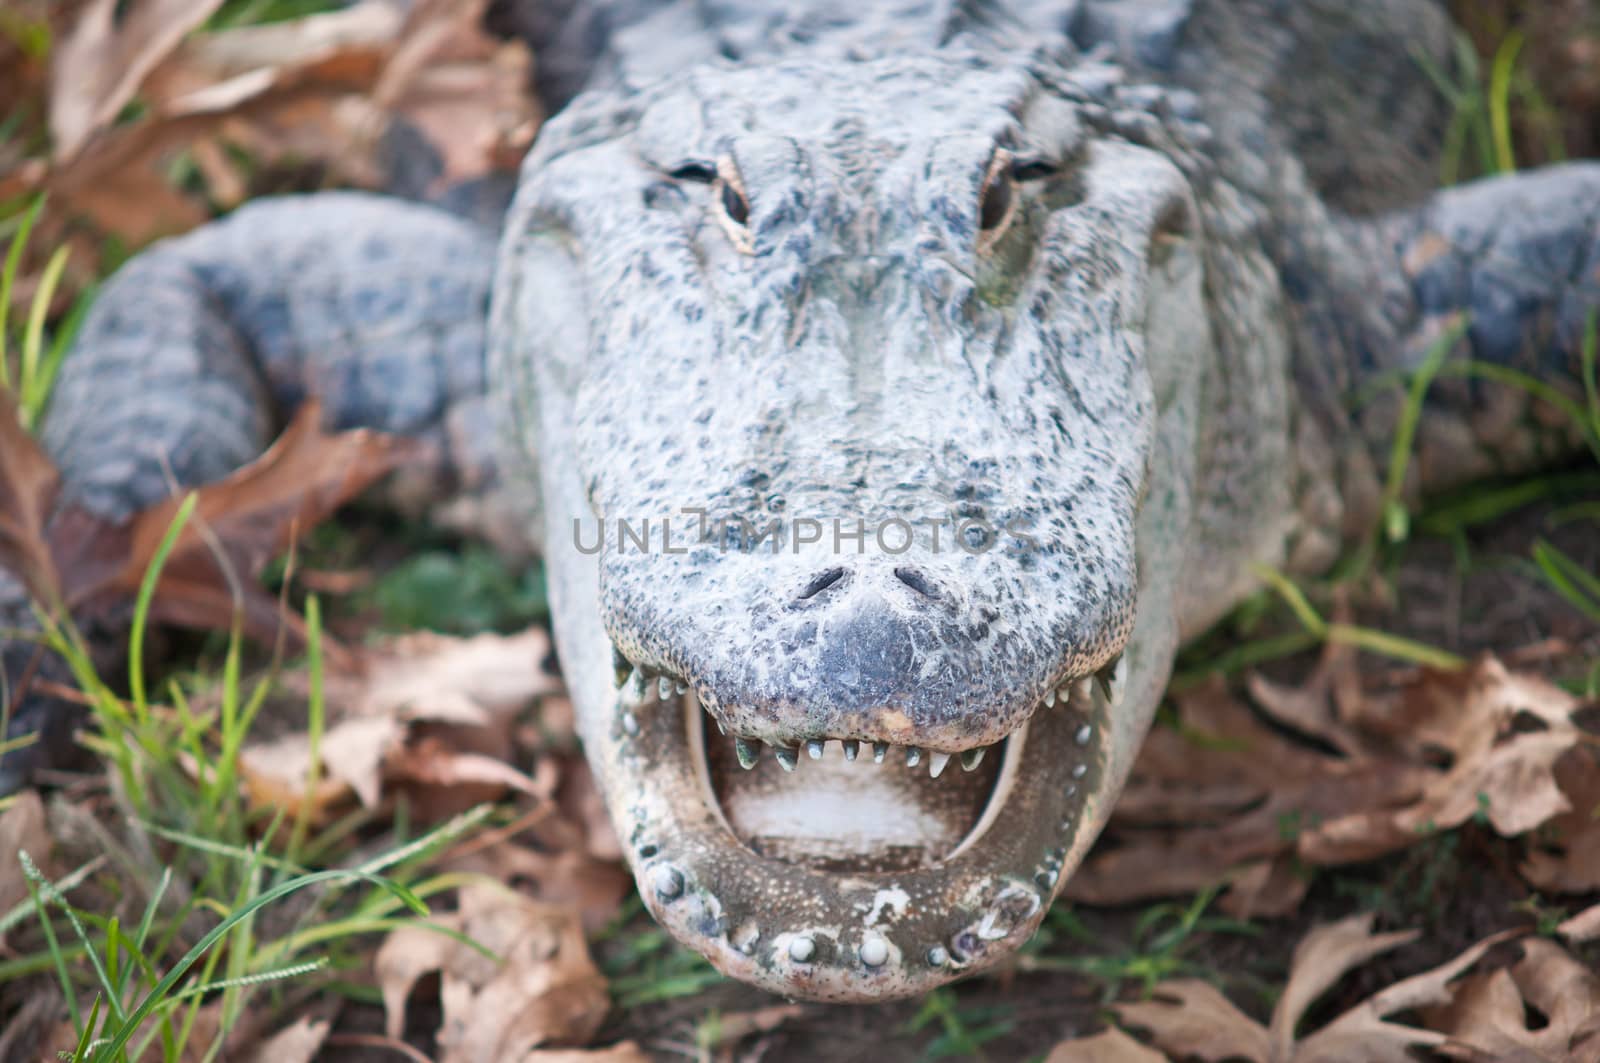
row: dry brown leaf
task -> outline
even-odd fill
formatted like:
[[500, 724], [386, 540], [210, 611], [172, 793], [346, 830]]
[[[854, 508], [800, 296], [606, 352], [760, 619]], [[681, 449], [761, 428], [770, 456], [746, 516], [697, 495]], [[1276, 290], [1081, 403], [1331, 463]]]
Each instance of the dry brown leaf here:
[[316, 1058], [331, 1028], [331, 1022], [326, 1019], [314, 1019], [309, 1016], [303, 1016], [295, 1022], [254, 1047], [241, 1058], [249, 1063], [309, 1063]]
[[1085, 903], [1117, 904], [1200, 890], [1234, 878], [1248, 887], [1240, 898], [1226, 893], [1222, 904], [1232, 914], [1282, 912], [1300, 895], [1291, 870], [1269, 866], [1294, 854], [1296, 833], [1319, 821], [1341, 817], [1352, 808], [1385, 807], [1415, 799], [1427, 777], [1421, 768], [1379, 760], [1347, 760], [1318, 753], [1267, 728], [1217, 680], [1178, 697], [1184, 729], [1160, 728], [1149, 734], [1114, 816], [1112, 833], [1066, 883], [1066, 896]]
[[44, 806], [36, 791], [29, 790], [20, 792], [0, 816], [0, 917], [29, 897], [28, 885], [18, 854], [25, 850], [37, 866], [49, 874], [53, 844], [47, 827]]
[[[0, 199], [49, 195], [33, 243], [44, 248], [71, 242], [74, 250], [60, 294], [64, 301], [96, 276], [106, 234], [131, 247], [197, 226], [210, 215], [210, 203], [167, 180], [168, 162], [188, 150], [205, 180], [211, 203], [233, 203], [245, 190], [221, 146], [241, 148], [262, 168], [283, 160], [318, 165], [331, 183], [380, 188], [388, 182], [385, 135], [402, 125], [430, 145], [441, 166], [430, 195], [453, 182], [516, 169], [541, 117], [531, 91], [530, 54], [523, 43], [494, 40], [471, 17], [484, 1], [435, 0], [409, 5], [367, 0], [340, 10], [264, 25], [190, 34], [218, 4], [218, 0], [91, 0], [45, 6], [44, 15], [58, 40], [50, 105], [56, 148], [52, 159], [20, 157], [20, 149], [0, 144]], [[38, 81], [26, 60], [0, 72], [0, 87], [15, 81], [24, 90]], [[26, 298], [44, 259], [29, 255], [13, 297]], [[113, 120], [136, 93], [143, 113], [118, 124]]]
[[568, 836], [551, 851], [543, 851], [510, 842], [501, 842], [458, 856], [447, 857], [442, 866], [452, 871], [480, 873], [543, 902], [578, 910], [586, 930], [593, 933], [609, 923], [619, 912], [622, 901], [632, 892], [633, 880], [618, 861], [600, 861], [581, 849], [581, 840]]
[[1572, 806], [1570, 810], [1553, 818], [1546, 829], [1540, 833], [1519, 870], [1528, 883], [1542, 890], [1577, 893], [1600, 890], [1600, 765], [1591, 746], [1570, 752], [1557, 761], [1554, 770], [1555, 781]]
[[726, 1013], [718, 1016], [710, 1038], [700, 1043], [703, 1059], [709, 1050], [717, 1050], [718, 1059], [733, 1059], [732, 1048], [745, 1038], [774, 1031], [786, 1023], [805, 1014], [807, 1007], [797, 1004], [782, 1004], [741, 1012]]
[[[286, 618], [297, 635], [301, 628], [284, 616], [276, 599], [252, 580], [263, 566], [345, 502], [416, 453], [411, 442], [363, 429], [331, 434], [322, 431], [317, 403], [308, 403], [269, 450], [228, 477], [197, 489], [194, 512], [169, 553], [151, 609], [153, 619], [178, 625], [229, 630], [240, 607], [246, 632], [270, 640]], [[51, 539], [54, 571], [63, 596], [77, 614], [129, 599], [136, 592], [185, 498], [176, 495], [139, 513], [126, 523], [113, 525], [75, 511], [52, 522]], [[330, 657], [342, 651], [327, 639]]]
[[1256, 1063], [1274, 1063], [1267, 1031], [1239, 1010], [1214, 987], [1202, 981], [1185, 979], [1166, 982], [1158, 986], [1148, 1001], [1116, 1005], [1112, 1008], [1125, 1026], [1150, 1030], [1157, 1047], [1181, 1058], [1193, 1057], [1212, 1063], [1241, 1058]]
[[[1345, 756], [1321, 753], [1268, 728], [1218, 680], [1178, 697], [1183, 729], [1159, 728], [1146, 741], [1105, 840], [1065, 886], [1068, 897], [1090, 903], [1127, 903], [1229, 883], [1221, 907], [1233, 915], [1283, 914], [1295, 907], [1304, 891], [1294, 863], [1324, 866], [1371, 859], [1482, 815], [1502, 834], [1517, 835], [1549, 823], [1564, 827], [1566, 854], [1531, 858], [1536, 872], [1583, 889], [1591, 871], [1600, 876], [1600, 830], [1570, 810], [1579, 781], [1563, 782], [1554, 770], [1585, 741], [1572, 718], [1579, 702], [1541, 679], [1513, 674], [1487, 657], [1459, 673], [1413, 673], [1375, 695], [1354, 690], [1342, 660], [1329, 656], [1306, 690], [1290, 691], [1257, 681], [1252, 688], [1277, 719], [1351, 751]], [[1592, 808], [1600, 799], [1593, 769], [1570, 768], [1588, 787], [1577, 803]]]
[[609, 1047], [598, 1049], [536, 1049], [521, 1057], [520, 1063], [651, 1063], [651, 1059], [634, 1041], [625, 1041]]
[[[516, 791], [540, 801], [553, 800], [560, 773], [553, 761], [539, 757], [531, 775], [510, 765], [518, 753], [511, 739], [517, 718], [539, 699], [559, 691], [559, 681], [542, 668], [549, 651], [548, 635], [535, 627], [514, 635], [487, 634], [461, 639], [424, 632], [400, 636], [358, 651], [350, 667], [326, 674], [322, 688], [328, 721], [319, 747], [321, 785], [314, 796], [313, 822], [324, 822], [340, 811], [352, 796], [368, 808], [378, 807], [391, 790], [404, 788], [418, 817], [434, 822], [474, 804]], [[254, 799], [264, 805], [299, 808], [311, 767], [309, 737], [303, 733], [292, 733], [248, 745], [241, 753], [241, 774]], [[278, 677], [276, 698], [283, 703], [302, 706], [311, 689], [307, 672], [295, 669]]]
[[1337, 1063], [1350, 1059], [1370, 1063], [1414, 1063], [1413, 1047], [1442, 1045], [1448, 1037], [1437, 1030], [1386, 1021], [1392, 1015], [1450, 1003], [1457, 987], [1450, 984], [1481, 959], [1489, 948], [1513, 935], [1503, 933], [1479, 942], [1448, 963], [1396, 983], [1349, 1009], [1318, 1031], [1298, 1038], [1295, 1031], [1308, 1008], [1343, 976], [1375, 956], [1414, 939], [1414, 932], [1372, 934], [1372, 915], [1361, 915], [1312, 931], [1296, 950], [1287, 984], [1267, 1029], [1241, 1012], [1209, 984], [1188, 979], [1157, 985], [1152, 1001], [1113, 1006], [1124, 1025], [1149, 1029], [1157, 1046], [1181, 1058], [1197, 1057], [1208, 1062], [1242, 1058], [1257, 1063]]
[[52, 603], [60, 595], [45, 529], [60, 489], [59, 472], [22, 424], [16, 406], [9, 391], [0, 390], [0, 568], [15, 573], [36, 600]]
[[134, 95], [146, 75], [173, 50], [188, 32], [202, 24], [221, 4], [221, 0], [136, 0], [130, 4], [113, 0], [95, 0], [81, 12], [75, 29], [56, 49], [53, 58], [50, 122], [56, 160], [70, 159], [100, 129], [110, 124]]
[[[1464, 978], [1453, 1000], [1426, 1013], [1429, 1023], [1449, 1034], [1450, 1040], [1437, 1051], [1454, 1058], [1485, 1060], [1525, 1059], [1593, 1063], [1600, 1059], [1600, 979], [1554, 942], [1533, 937], [1523, 942], [1523, 958], [1509, 968]], [[1530, 1021], [1530, 1011], [1541, 1017]]]
[[1115, 1027], [1111, 1027], [1094, 1036], [1058, 1043], [1046, 1059], [1044, 1063], [1167, 1063], [1167, 1056], [1134, 1039]]
[[442, 1063], [489, 1063], [522, 1058], [533, 1048], [547, 1044], [584, 1044], [595, 1034], [610, 1004], [605, 981], [590, 959], [579, 919], [569, 910], [532, 901], [494, 884], [473, 884], [461, 888], [459, 913], [436, 921], [455, 928], [496, 955], [494, 960], [459, 942], [413, 928], [392, 933], [380, 949], [375, 965], [385, 1002], [387, 1032], [396, 1037], [405, 1027], [405, 1003], [420, 977], [438, 970], [444, 1016], [438, 1039]]
[[1569, 810], [1572, 806], [1555, 781], [1554, 764], [1583, 741], [1583, 733], [1571, 719], [1581, 703], [1563, 691], [1538, 677], [1512, 674], [1490, 657], [1459, 673], [1427, 672], [1383, 702], [1373, 701], [1361, 723], [1417, 744], [1443, 748], [1454, 758], [1449, 770], [1435, 773], [1419, 799], [1400, 808], [1356, 811], [1302, 836], [1298, 853], [1314, 863], [1331, 864], [1369, 859], [1412, 843], [1427, 831], [1454, 828], [1481, 812], [1498, 832], [1509, 837], [1522, 834]]
[[1272, 1016], [1269, 1031], [1274, 1057], [1286, 1058], [1295, 1039], [1295, 1031], [1307, 1008], [1324, 994], [1346, 973], [1382, 953], [1415, 940], [1420, 932], [1413, 930], [1374, 935], [1371, 930], [1374, 917], [1370, 914], [1360, 914], [1340, 922], [1315, 928], [1297, 945], [1291, 964], [1291, 974]]
[[1590, 941], [1600, 936], [1600, 904], [1596, 904], [1584, 910], [1578, 914], [1562, 922], [1557, 928], [1560, 935], [1570, 942], [1577, 944]]

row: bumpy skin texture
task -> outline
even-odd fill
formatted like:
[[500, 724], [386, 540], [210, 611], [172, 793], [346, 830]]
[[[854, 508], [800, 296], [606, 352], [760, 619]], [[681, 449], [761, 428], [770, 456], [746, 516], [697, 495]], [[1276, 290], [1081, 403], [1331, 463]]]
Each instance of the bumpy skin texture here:
[[[336, 420], [429, 435], [440, 443], [420, 479], [432, 491], [521, 499], [526, 539], [543, 540], [558, 644], [590, 758], [651, 910], [679, 938], [736, 976], [789, 995], [852, 1001], [915, 993], [1003, 960], [1027, 937], [1108, 816], [1166, 680], [1176, 646], [1249, 591], [1251, 562], [1315, 569], [1374, 513], [1376, 461], [1392, 432], [1393, 406], [1347, 401], [1377, 374], [1410, 366], [1464, 313], [1472, 316], [1460, 354], [1535, 368], [1560, 388], [1576, 385], [1580, 323], [1596, 305], [1600, 169], [1578, 165], [1424, 197], [1440, 112], [1412, 53], [1445, 54], [1449, 29], [1430, 0], [1109, 0], [882, 4], [640, 1], [497, 11], [547, 55], [554, 102], [586, 85], [540, 132], [492, 262], [488, 235], [428, 210], [348, 195], [266, 204], [136, 259], [102, 297], [66, 370], [45, 436], [75, 493], [114, 513], [160, 495], [162, 453], [180, 484], [212, 477], [256, 450], [287, 407], [314, 390]], [[792, 768], [808, 743], [883, 742], [913, 761], [1005, 743], [990, 809], [962, 844], [909, 870], [776, 857], [730, 825], [701, 741], [709, 722]], [[1430, 402], [1416, 492], [1560, 459], [1572, 441], [1512, 392], [1462, 384]], [[800, 768], [778, 792], [793, 810], [836, 808]], [[502, 444], [491, 473], [480, 410], [487, 394], [497, 407]], [[902, 816], [919, 798], [907, 787], [894, 804], [850, 814]]]

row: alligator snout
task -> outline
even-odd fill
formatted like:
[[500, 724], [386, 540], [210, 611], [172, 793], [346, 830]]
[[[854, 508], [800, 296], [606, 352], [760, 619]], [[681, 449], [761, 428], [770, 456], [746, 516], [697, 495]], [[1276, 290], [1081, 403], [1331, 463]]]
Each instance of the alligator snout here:
[[[1034, 603], [1015, 593], [1012, 558], [916, 556], [791, 557], [744, 554], [703, 560], [616, 557], [603, 566], [602, 587], [610, 636], [627, 662], [693, 688], [701, 704], [726, 734], [743, 742], [742, 762], [752, 763], [765, 743], [786, 764], [811, 747], [843, 742], [848, 755], [869, 745], [879, 761], [890, 753], [943, 764], [953, 755], [983, 750], [1007, 738], [1037, 710], [1047, 693], [1104, 665], [1119, 647], [1116, 631], [1107, 639], [1097, 616], [1064, 614], [1061, 602]], [[1075, 629], [1095, 631], [1094, 647], [1058, 633]], [[655, 591], [637, 598], [629, 591], [639, 585]]]

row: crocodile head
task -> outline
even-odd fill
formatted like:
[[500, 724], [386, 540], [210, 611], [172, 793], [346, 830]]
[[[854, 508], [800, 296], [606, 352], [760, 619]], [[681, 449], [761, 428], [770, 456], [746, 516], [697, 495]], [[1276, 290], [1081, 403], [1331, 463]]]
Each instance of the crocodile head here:
[[1151, 307], [1199, 307], [1198, 270], [1170, 268], [1194, 207], [1187, 182], [1166, 156], [1101, 132], [1071, 93], [1031, 70], [942, 57], [697, 70], [623, 108], [583, 98], [551, 123], [529, 162], [503, 245], [492, 345], [516, 443], [538, 456], [556, 633], [587, 747], [647, 905], [672, 933], [733, 975], [793, 997], [856, 1001], [916, 993], [1001, 959], [1027, 938], [1105, 818], [1156, 700], [1171, 653], [1164, 610], [1142, 617], [1147, 498], [1161, 410], [1154, 360], [1181, 361], [1181, 332]]

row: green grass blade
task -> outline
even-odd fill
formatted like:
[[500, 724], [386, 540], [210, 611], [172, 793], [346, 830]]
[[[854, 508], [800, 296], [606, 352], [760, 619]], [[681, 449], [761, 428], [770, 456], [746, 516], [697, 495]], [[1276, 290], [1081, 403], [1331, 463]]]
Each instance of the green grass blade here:
[[1467, 331], [1470, 321], [1464, 316], [1453, 324], [1429, 349], [1422, 364], [1410, 381], [1390, 454], [1382, 507], [1385, 531], [1390, 542], [1403, 542], [1409, 533], [1409, 517], [1402, 500], [1406, 475], [1411, 459], [1416, 433], [1427, 391], [1443, 366], [1447, 357]]
[[298, 860], [308, 835], [314, 803], [314, 796], [321, 780], [320, 750], [326, 717], [323, 678], [323, 649], [319, 599], [311, 594], [305, 602], [309, 688], [308, 707], [308, 756], [305, 786], [285, 853], [290, 862]]
[[70, 247], [62, 246], [49, 259], [31, 304], [20, 353], [17, 392], [20, 399], [21, 413], [24, 427], [31, 428], [42, 409], [44, 394], [41, 390], [41, 364], [44, 348], [44, 329], [50, 305], [69, 256]]
[[152, 601], [163, 568], [196, 506], [198, 496], [192, 491], [179, 507], [141, 581], [129, 636], [128, 661], [130, 695], [141, 723], [148, 722], [148, 704], [146, 697], [143, 657], [143, 646]]
[[363, 881], [391, 892], [418, 915], [427, 916], [428, 909], [409, 889], [387, 878], [359, 870], [329, 869], [297, 877], [264, 891], [243, 908], [232, 913], [204, 936], [169, 970], [167, 974], [144, 998], [139, 1005], [120, 1025], [115, 1035], [95, 1056], [97, 1063], [111, 1063], [152, 1012], [172, 995], [178, 984], [193, 965], [241, 922], [252, 917], [259, 909], [283, 897], [321, 882], [336, 881]]
[[1540, 539], [1533, 548], [1533, 559], [1548, 583], [1574, 607], [1591, 620], [1600, 623], [1600, 579], [1587, 571], [1576, 561], [1546, 540]]
[[1519, 31], [1513, 31], [1504, 38], [1497, 50], [1492, 64], [1489, 103], [1490, 123], [1493, 134], [1495, 173], [1510, 173], [1516, 170], [1510, 111], [1510, 97], [1513, 73], [1524, 42], [1523, 34]]
[[40, 195], [24, 214], [8, 250], [3, 269], [0, 269], [0, 388], [12, 388], [9, 369], [7, 344], [9, 320], [9, 310], [14, 291], [16, 277], [24, 251], [32, 229], [44, 205], [45, 197]]

